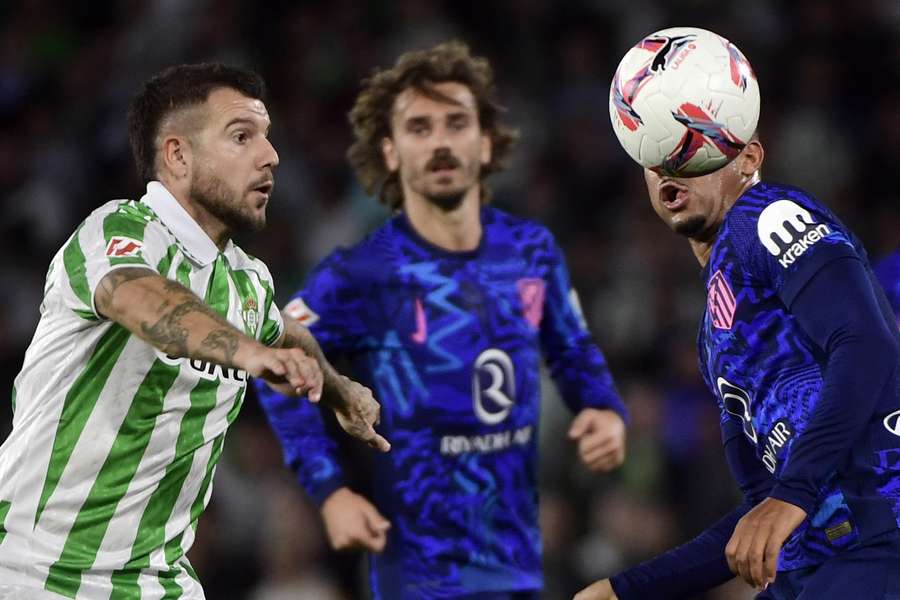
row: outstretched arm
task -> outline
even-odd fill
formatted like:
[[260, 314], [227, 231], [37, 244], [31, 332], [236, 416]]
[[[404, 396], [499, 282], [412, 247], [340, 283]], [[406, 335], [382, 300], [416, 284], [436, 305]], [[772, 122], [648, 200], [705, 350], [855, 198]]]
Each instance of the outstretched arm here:
[[[339, 424], [349, 434], [365, 442], [374, 448], [386, 453], [391, 447], [387, 440], [374, 431], [374, 427], [380, 421], [380, 406], [374, 398], [370, 389], [336, 372], [324, 355], [318, 343], [308, 329], [291, 318], [285, 318], [285, 332], [281, 341], [284, 347], [299, 348], [316, 360], [323, 374], [325, 395], [322, 402], [334, 411]], [[312, 401], [319, 401], [318, 397], [309, 396]], [[272, 386], [276, 391], [281, 391], [278, 386]]]
[[123, 267], [110, 272], [102, 278], [96, 289], [94, 300], [99, 314], [116, 322], [157, 349], [173, 357], [208, 361], [227, 367], [243, 369], [253, 376], [260, 377], [275, 384], [286, 384], [286, 389], [293, 394], [321, 395], [322, 374], [316, 361], [299, 348], [291, 349], [272, 349], [243, 334], [187, 288], [145, 267]]

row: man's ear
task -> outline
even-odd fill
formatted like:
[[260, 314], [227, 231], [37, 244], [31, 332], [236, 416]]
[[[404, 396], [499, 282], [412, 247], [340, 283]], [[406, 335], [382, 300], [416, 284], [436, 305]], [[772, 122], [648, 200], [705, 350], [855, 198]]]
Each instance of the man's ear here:
[[162, 140], [159, 157], [161, 169], [169, 174], [176, 179], [182, 179], [188, 176], [191, 171], [193, 158], [191, 146], [186, 137], [177, 135], [168, 135]]
[[381, 144], [381, 148], [385, 164], [390, 172], [396, 172], [399, 168], [399, 159], [397, 155], [396, 147], [393, 141], [390, 137], [383, 137]]
[[738, 157], [739, 162], [738, 167], [741, 174], [746, 177], [753, 176], [761, 167], [764, 161], [765, 153], [763, 146], [757, 139], [751, 139]]
[[489, 134], [482, 134], [481, 137], [481, 157], [480, 157], [482, 166], [487, 165], [490, 163], [492, 156], [492, 140]]

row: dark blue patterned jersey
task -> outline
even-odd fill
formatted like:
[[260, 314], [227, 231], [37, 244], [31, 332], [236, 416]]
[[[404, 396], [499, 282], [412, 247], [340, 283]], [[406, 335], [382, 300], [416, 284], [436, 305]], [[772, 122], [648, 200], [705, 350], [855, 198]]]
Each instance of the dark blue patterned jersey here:
[[897, 250], [883, 258], [875, 264], [874, 270], [884, 290], [894, 312], [897, 317], [898, 326], [900, 326], [900, 250]]
[[[721, 425], [725, 442], [739, 436], [755, 448], [755, 457], [772, 476], [773, 484], [783, 484], [790, 470], [795, 441], [805, 431], [822, 399], [827, 353], [810, 339], [789, 310], [792, 302], [826, 264], [843, 257], [862, 261], [874, 290], [878, 287], [861, 244], [827, 208], [802, 190], [760, 182], [741, 196], [726, 215], [703, 272], [708, 298], [697, 341], [702, 375], [717, 398], [721, 412]], [[777, 569], [790, 570], [817, 564], [874, 535], [898, 527], [900, 516], [900, 430], [887, 421], [900, 407], [900, 397], [894, 374], [891, 385], [884, 386], [862, 434], [835, 469], [826, 474], [807, 520], [785, 541]], [[885, 308], [877, 319], [892, 319]]]
[[[382, 407], [380, 432], [392, 443], [392, 451], [374, 459], [374, 504], [392, 523], [385, 552], [371, 557], [370, 574], [374, 597], [388, 600], [450, 598], [478, 592], [532, 590], [542, 587], [536, 470], [540, 388], [539, 364], [543, 355], [565, 402], [574, 412], [585, 407], [610, 408], [625, 414], [602, 354], [587, 331], [559, 248], [547, 229], [490, 207], [481, 208], [483, 236], [477, 249], [467, 252], [445, 252], [420, 237], [401, 213], [356, 246], [335, 251], [320, 264], [283, 312], [308, 326], [329, 357], [349, 357], [358, 380], [372, 388]], [[262, 385], [260, 399], [303, 486], [319, 503], [344, 482], [340, 461], [315, 406], [282, 397]]]

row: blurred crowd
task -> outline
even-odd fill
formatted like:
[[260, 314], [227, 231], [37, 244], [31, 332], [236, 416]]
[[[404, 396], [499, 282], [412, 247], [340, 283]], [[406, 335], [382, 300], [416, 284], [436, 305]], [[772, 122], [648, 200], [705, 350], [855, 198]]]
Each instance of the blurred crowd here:
[[[36, 323], [47, 264], [68, 235], [93, 208], [113, 198], [140, 196], [143, 192], [133, 167], [124, 127], [127, 102], [145, 77], [172, 63], [217, 60], [256, 69], [268, 80], [273, 141], [282, 158], [265, 233], [238, 241], [272, 268], [282, 303], [299, 285], [311, 266], [338, 245], [354, 243], [388, 214], [358, 187], [343, 155], [352, 138], [346, 117], [361, 80], [375, 66], [392, 64], [400, 53], [457, 37], [493, 62], [508, 122], [522, 129], [522, 137], [509, 170], [492, 180], [494, 204], [547, 224], [562, 244], [592, 332], [605, 352], [632, 416], [627, 464], [614, 476], [590, 476], [563, 441], [570, 416], [548, 384], [543, 412], [541, 486], [547, 599], [568, 598], [583, 584], [689, 538], [729, 509], [739, 497], [722, 459], [715, 402], [698, 379], [694, 339], [705, 298], [697, 264], [685, 241], [669, 233], [650, 209], [640, 174], [613, 137], [607, 106], [609, 82], [622, 54], [647, 33], [672, 25], [701, 26], [726, 36], [741, 48], [757, 72], [763, 99], [759, 131], [768, 151], [764, 177], [807, 188], [835, 210], [864, 241], [873, 259], [900, 245], [896, 174], [900, 161], [900, 5], [894, 0], [821, 1], [607, 0], [388, 1], [108, 0], [63, 3], [47, 0], [7, 0], [0, 4], [0, 254], [0, 382], [9, 391]], [[280, 450], [251, 393], [232, 431], [191, 558], [212, 600], [365, 599], [362, 559], [328, 553], [316, 511], [282, 464]], [[752, 598], [752, 591], [736, 583], [707, 596], [707, 600]], [[0, 402], [0, 440], [10, 431], [10, 407]], [[364, 466], [367, 453], [350, 445], [351, 463]]]

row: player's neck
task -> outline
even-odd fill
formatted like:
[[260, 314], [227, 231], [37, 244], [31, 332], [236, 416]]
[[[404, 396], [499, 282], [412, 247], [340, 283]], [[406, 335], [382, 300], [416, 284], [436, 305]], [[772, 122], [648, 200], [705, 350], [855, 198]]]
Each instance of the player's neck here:
[[231, 230], [220, 220], [198, 203], [191, 199], [189, 193], [162, 179], [163, 184], [177, 201], [213, 242], [220, 251], [224, 250], [232, 234]]
[[460, 205], [453, 210], [447, 211], [424, 198], [412, 196], [405, 200], [403, 209], [412, 226], [419, 235], [433, 245], [451, 252], [459, 252], [475, 250], [480, 243], [482, 232], [480, 217], [480, 190], [476, 185], [466, 193]]
[[691, 248], [701, 267], [705, 268], [709, 260], [714, 240], [710, 241], [702, 241], [691, 238], [689, 240]]

